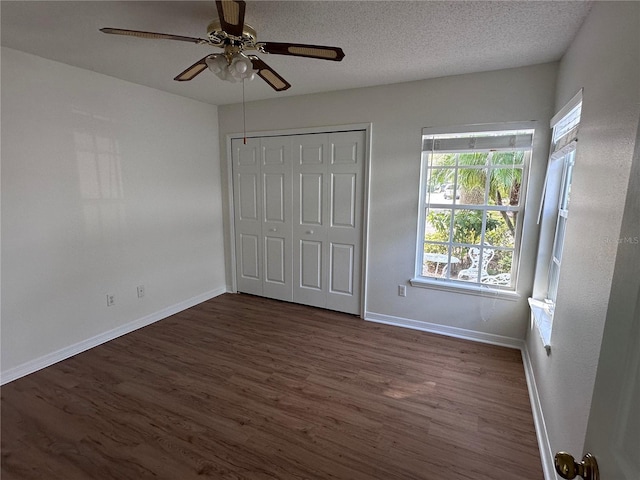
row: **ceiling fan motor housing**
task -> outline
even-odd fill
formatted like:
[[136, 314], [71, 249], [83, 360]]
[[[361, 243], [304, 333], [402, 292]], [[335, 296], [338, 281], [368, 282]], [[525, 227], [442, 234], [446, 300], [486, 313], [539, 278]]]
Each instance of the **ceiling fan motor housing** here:
[[241, 46], [250, 45], [254, 45], [257, 39], [256, 29], [245, 23], [243, 26], [242, 36], [240, 37], [230, 35], [222, 29], [220, 21], [217, 19], [211, 21], [207, 27], [207, 34], [209, 39], [216, 43], [223, 44], [229, 44]]

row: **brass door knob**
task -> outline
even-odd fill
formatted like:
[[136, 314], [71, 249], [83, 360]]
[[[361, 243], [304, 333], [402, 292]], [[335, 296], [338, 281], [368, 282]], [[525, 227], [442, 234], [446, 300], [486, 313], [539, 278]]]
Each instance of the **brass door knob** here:
[[577, 476], [581, 476], [584, 480], [599, 480], [599, 472], [597, 463], [595, 458], [592, 454], [588, 453], [585, 455], [580, 463], [575, 462], [574, 457], [568, 453], [564, 452], [558, 452], [555, 456], [555, 469], [562, 478], [569, 480], [573, 479]]

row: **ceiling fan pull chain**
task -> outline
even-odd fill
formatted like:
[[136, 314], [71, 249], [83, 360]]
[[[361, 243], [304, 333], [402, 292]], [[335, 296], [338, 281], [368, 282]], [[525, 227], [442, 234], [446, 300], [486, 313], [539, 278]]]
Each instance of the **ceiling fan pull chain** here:
[[242, 82], [242, 99], [243, 121], [243, 143], [245, 146], [247, 142], [246, 131], [246, 124], [245, 103], [245, 80], [243, 77]]

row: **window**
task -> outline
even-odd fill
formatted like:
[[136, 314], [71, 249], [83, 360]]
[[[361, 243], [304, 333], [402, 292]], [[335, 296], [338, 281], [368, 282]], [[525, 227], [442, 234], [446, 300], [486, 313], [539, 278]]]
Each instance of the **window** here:
[[[552, 312], [556, 301], [560, 270], [564, 245], [564, 241], [568, 216], [572, 177], [575, 160], [575, 150], [577, 142], [577, 132], [579, 125], [581, 113], [581, 102], [575, 106], [553, 126], [552, 147], [552, 152], [550, 156], [548, 173], [546, 181], [545, 201], [550, 200], [557, 194], [557, 208], [553, 210], [557, 217], [549, 268], [548, 285], [546, 299]], [[555, 172], [555, 178], [548, 177]]]
[[562, 258], [565, 247], [564, 243], [568, 220], [572, 178], [575, 161], [578, 131], [581, 115], [582, 93], [581, 91], [551, 119], [552, 139], [539, 218], [539, 223], [542, 223], [534, 285], [534, 297], [529, 299], [531, 310], [545, 348], [550, 351], [551, 332], [557, 297]]
[[415, 277], [412, 283], [450, 286], [470, 289], [515, 290], [527, 171], [532, 149], [533, 131], [530, 125], [508, 125], [468, 127], [443, 133], [427, 129], [423, 130], [421, 193]]

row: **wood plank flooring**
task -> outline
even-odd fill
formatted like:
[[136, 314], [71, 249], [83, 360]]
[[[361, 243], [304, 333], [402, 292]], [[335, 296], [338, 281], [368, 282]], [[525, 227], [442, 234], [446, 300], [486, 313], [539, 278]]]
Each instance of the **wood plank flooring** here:
[[258, 480], [266, 479], [423, 480], [539, 480], [543, 478], [520, 351], [367, 322], [348, 315], [245, 295], [226, 294], [1, 387], [2, 479], [187, 479], [198, 478]]

